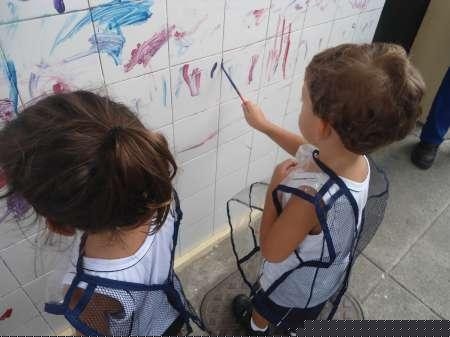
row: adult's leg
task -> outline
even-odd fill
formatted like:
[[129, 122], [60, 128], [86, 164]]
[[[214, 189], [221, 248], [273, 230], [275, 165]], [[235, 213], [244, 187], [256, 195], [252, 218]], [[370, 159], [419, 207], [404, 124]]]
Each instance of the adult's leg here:
[[411, 159], [414, 164], [420, 168], [427, 169], [432, 166], [436, 156], [439, 145], [443, 142], [445, 136], [450, 126], [450, 67], [446, 73], [433, 102], [428, 118], [422, 130], [420, 143], [416, 145], [411, 155]]

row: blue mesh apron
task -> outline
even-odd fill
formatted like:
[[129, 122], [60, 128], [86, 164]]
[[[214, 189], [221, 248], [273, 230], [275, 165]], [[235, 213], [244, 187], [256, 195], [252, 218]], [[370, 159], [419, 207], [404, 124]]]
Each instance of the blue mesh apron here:
[[[264, 211], [259, 205], [255, 205], [252, 200], [253, 190], [264, 182], [251, 185], [247, 201], [235, 197], [227, 202], [227, 212], [231, 233], [231, 242], [238, 268], [244, 281], [250, 289], [250, 296], [255, 302], [255, 298], [259, 298], [257, 302], [261, 302], [261, 296], [267, 298], [277, 290], [281, 292], [285, 291], [288, 285], [287, 280], [294, 278], [304, 285], [304, 304], [295, 307], [301, 309], [314, 308], [324, 298], [330, 305], [325, 306], [327, 319], [332, 319], [347, 288], [351, 269], [355, 258], [371, 239], [383, 218], [388, 196], [389, 183], [383, 171], [370, 160], [371, 173], [368, 197], [365, 209], [359, 213], [358, 205], [354, 197], [344, 181], [318, 159], [317, 149], [312, 155], [314, 162], [326, 178], [314, 195], [309, 194], [298, 188], [282, 184], [278, 185], [271, 195], [278, 214], [282, 212], [282, 205], [280, 201], [280, 194], [294, 195], [307, 201], [314, 206], [322, 231], [322, 246], [320, 256], [309, 259], [303, 259], [298, 248], [295, 252], [296, 263], [275, 280], [264, 290], [260, 286], [261, 275], [251, 275], [247, 271], [260, 250], [256, 236], [256, 228], [252, 221], [254, 211]], [[232, 224], [231, 203], [245, 204], [251, 209], [247, 226], [252, 248], [242, 253], [237, 243], [240, 239], [235, 233], [240, 230]], [[289, 328], [286, 316], [274, 313], [272, 317], [263, 316], [276, 326]], [[331, 295], [321, 294], [322, 289], [332, 291]], [[296, 296], [291, 290], [290, 296]]]
[[[160, 335], [164, 333], [174, 320], [181, 320], [189, 333], [192, 331], [190, 320], [194, 321], [200, 328], [204, 329], [203, 325], [185, 296], [180, 282], [173, 269], [174, 258], [180, 222], [182, 217], [178, 196], [174, 190], [174, 201], [175, 205], [173, 242], [170, 271], [165, 282], [161, 284], [143, 284], [114, 280], [86, 274], [83, 269], [83, 242], [83, 238], [80, 247], [80, 252], [76, 266], [77, 272], [66, 292], [62, 303], [45, 303], [45, 312], [60, 315], [64, 315], [74, 328], [86, 335], [102, 335], [106, 333], [94, 329], [103, 323], [96, 321], [97, 315], [90, 315], [87, 306], [91, 301], [97, 301], [101, 307], [101, 301], [109, 301], [120, 298], [121, 310], [107, 315], [106, 320], [108, 324], [108, 334], [115, 335]], [[72, 296], [80, 289], [84, 289], [78, 301], [74, 305]]]

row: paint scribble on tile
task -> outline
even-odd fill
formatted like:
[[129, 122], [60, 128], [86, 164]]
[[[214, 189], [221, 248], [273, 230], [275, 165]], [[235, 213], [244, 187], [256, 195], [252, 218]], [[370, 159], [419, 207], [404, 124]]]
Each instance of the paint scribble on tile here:
[[64, 0], [53, 0], [53, 4], [56, 11], [61, 14], [65, 12], [65, 7]]
[[[192, 44], [193, 40], [192, 36], [196, 33], [200, 26], [208, 19], [208, 15], [206, 15], [198, 21], [190, 30], [184, 31], [180, 30], [176, 30], [174, 33], [174, 39], [177, 50], [177, 55], [179, 56], [183, 55]], [[218, 24], [218, 28], [222, 27]]]
[[9, 196], [8, 197], [6, 201], [6, 209], [3, 215], [0, 215], [0, 223], [1, 223], [10, 216], [11, 216], [16, 219], [22, 219], [31, 208], [31, 206], [24, 198], [17, 194], [13, 194]]
[[168, 80], [164, 79], [162, 81], [162, 89], [163, 87], [162, 94], [162, 99], [163, 105], [167, 107], [168, 102], [167, 97], [168, 92], [167, 85], [167, 81]]
[[255, 25], [260, 25], [262, 21], [267, 10], [266, 8], [261, 8], [263, 9], [256, 9], [251, 12], [255, 19]]
[[356, 9], [363, 10], [367, 9], [368, 4], [368, 0], [348, 0], [352, 8]]
[[191, 97], [192, 96], [198, 96], [200, 92], [201, 72], [202, 71], [198, 68], [194, 68], [189, 75], [189, 64], [185, 64], [182, 68], [182, 75], [185, 82], [189, 89]]
[[273, 41], [272, 47], [269, 49], [266, 63], [266, 67], [267, 79], [270, 80], [275, 74], [281, 64], [283, 79], [287, 78], [286, 77], [286, 64], [289, 53], [291, 40], [291, 31], [292, 23], [287, 24], [285, 19], [279, 20], [277, 27], [277, 33]]
[[218, 63], [216, 62], [215, 62], [212, 67], [210, 73], [210, 78], [212, 79], [214, 76], [214, 74], [217, 68]]
[[178, 153], [183, 153], [200, 147], [204, 145], [209, 141], [213, 139], [218, 136], [218, 131], [215, 131], [209, 135], [204, 139], [200, 142], [196, 144], [189, 146], [179, 151]]
[[248, 85], [250, 85], [253, 80], [253, 74], [256, 63], [258, 62], [259, 56], [260, 55], [256, 54], [251, 56], [251, 61], [248, 73]]
[[[116, 65], [120, 64], [121, 56], [125, 39], [122, 31], [123, 27], [140, 24], [147, 21], [152, 15], [151, 9], [153, 4], [153, 0], [144, 0], [138, 1], [124, 0], [122, 1], [114, 0], [107, 4], [94, 8], [78, 21], [73, 23], [69, 21], [61, 30], [54, 41], [53, 49], [74, 36], [83, 28], [87, 25], [91, 25], [93, 22], [97, 30], [98, 48], [99, 52], [104, 53], [112, 57]], [[90, 50], [85, 53], [86, 56], [97, 51], [96, 39], [93, 35], [89, 40], [92, 46]], [[67, 58], [72, 61], [74, 56]]]
[[162, 46], [167, 42], [176, 26], [172, 26], [168, 29], [164, 29], [160, 32], [156, 33], [149, 39], [141, 43], [137, 44], [136, 48], [131, 51], [131, 56], [129, 61], [124, 66], [124, 71], [128, 72], [134, 68], [135, 66], [139, 64], [146, 68], [151, 59]]

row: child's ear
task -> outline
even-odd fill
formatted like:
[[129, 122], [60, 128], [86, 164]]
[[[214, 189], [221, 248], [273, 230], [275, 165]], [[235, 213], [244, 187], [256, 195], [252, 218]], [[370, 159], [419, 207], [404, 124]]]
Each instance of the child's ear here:
[[331, 126], [326, 120], [322, 119], [320, 119], [319, 126], [319, 132], [321, 139], [325, 139], [329, 138], [332, 134], [333, 130]]
[[65, 236], [72, 236], [76, 234], [76, 232], [75, 228], [66, 226], [55, 225], [57, 224], [54, 221], [47, 218], [46, 221], [47, 226], [50, 231], [57, 234]]

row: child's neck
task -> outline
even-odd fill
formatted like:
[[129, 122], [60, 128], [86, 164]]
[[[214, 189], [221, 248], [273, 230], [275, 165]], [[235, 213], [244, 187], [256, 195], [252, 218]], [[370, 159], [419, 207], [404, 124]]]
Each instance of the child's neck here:
[[344, 146], [331, 146], [327, 145], [325, 146], [318, 146], [319, 152], [319, 159], [339, 176], [359, 182], [363, 182], [366, 178], [368, 173], [368, 169], [366, 161], [363, 155], [356, 154], [347, 150]]
[[142, 245], [148, 236], [150, 230], [148, 224], [131, 229], [126, 229], [117, 231], [114, 233], [109, 232], [103, 233], [89, 234], [86, 241], [85, 248], [85, 256], [93, 258], [114, 259], [127, 257], [133, 255]]

